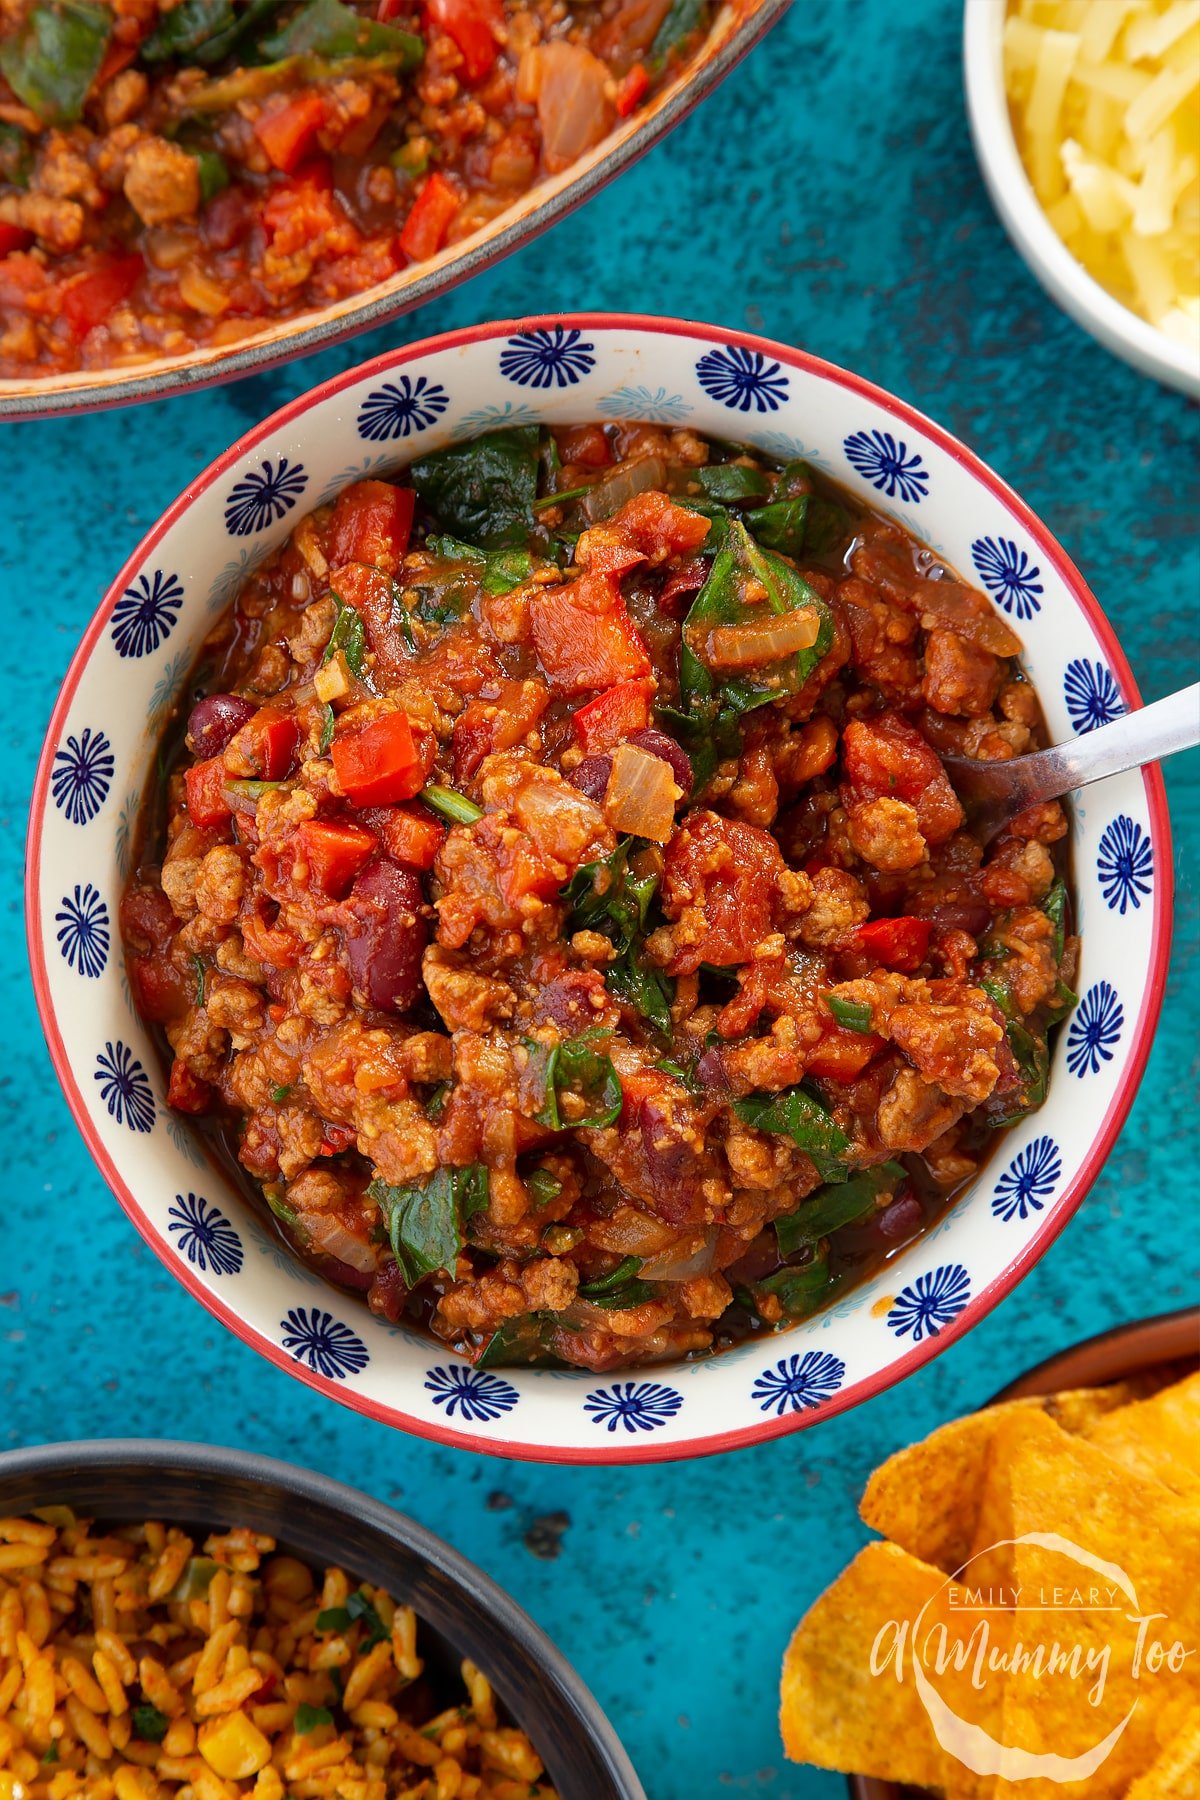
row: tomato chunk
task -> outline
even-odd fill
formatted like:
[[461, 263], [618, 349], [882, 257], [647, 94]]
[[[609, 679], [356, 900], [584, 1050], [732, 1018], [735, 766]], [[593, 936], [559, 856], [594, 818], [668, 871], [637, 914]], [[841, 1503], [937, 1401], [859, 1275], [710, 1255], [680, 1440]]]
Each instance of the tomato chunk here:
[[908, 802], [916, 810], [919, 829], [929, 844], [939, 845], [963, 825], [965, 816], [938, 756], [916, 729], [895, 713], [886, 712], [870, 718], [853, 720], [844, 728], [842, 749], [845, 796], [849, 801], [868, 801], [883, 797]]
[[931, 920], [907, 916], [869, 921], [855, 928], [847, 942], [847, 946], [873, 958], [879, 964], [900, 973], [911, 973], [919, 968], [927, 956], [933, 928]]
[[650, 720], [651, 684], [645, 681], [631, 681], [619, 684], [579, 708], [574, 714], [573, 724], [580, 746], [588, 756], [612, 749], [634, 733], [647, 728]]
[[206, 1113], [212, 1103], [213, 1091], [209, 1083], [196, 1076], [186, 1063], [177, 1058], [172, 1063], [167, 1093], [167, 1105], [174, 1110], [195, 1115]]
[[376, 847], [378, 840], [372, 832], [348, 821], [336, 820], [310, 820], [302, 824], [296, 832], [297, 866], [307, 865], [308, 883], [331, 898], [337, 899], [343, 896]]
[[466, 80], [472, 85], [480, 81], [494, 66], [498, 51], [497, 39], [504, 32], [504, 16], [501, 0], [427, 0], [427, 11], [430, 22], [451, 37], [462, 55]]
[[355, 562], [373, 565], [393, 576], [407, 552], [413, 519], [415, 496], [412, 489], [403, 489], [383, 481], [369, 480], [354, 484], [339, 495], [327, 528], [328, 557], [332, 566]]
[[189, 816], [194, 824], [204, 827], [220, 827], [232, 816], [232, 807], [226, 791], [227, 773], [222, 756], [218, 756], [190, 765], [185, 774], [186, 803]]
[[235, 758], [232, 768], [241, 773], [240, 765], [248, 766], [251, 778], [280, 782], [290, 772], [300, 738], [300, 728], [295, 717], [274, 706], [260, 707], [252, 719], [235, 734], [226, 750], [226, 756]]
[[62, 291], [61, 308], [63, 316], [75, 337], [81, 339], [105, 320], [118, 305], [132, 294], [144, 272], [144, 263], [138, 254], [101, 259], [94, 268], [67, 284]]
[[398, 711], [386, 715], [351, 733], [335, 735], [331, 747], [334, 769], [344, 794], [357, 804], [376, 805], [413, 798], [425, 782], [425, 770], [415, 744], [407, 715]]
[[287, 174], [293, 174], [313, 146], [317, 134], [325, 122], [327, 114], [326, 104], [320, 93], [310, 89], [296, 93], [258, 117], [252, 129], [274, 167]]
[[587, 573], [571, 584], [545, 593], [531, 607], [531, 627], [536, 652], [550, 686], [570, 695], [613, 687], [623, 682], [648, 677], [651, 667], [644, 643], [627, 610], [616, 583], [609, 577]]
[[772, 932], [776, 886], [785, 866], [777, 843], [767, 830], [700, 810], [688, 816], [667, 846], [662, 890], [664, 909], [671, 920], [686, 918], [690, 928], [676, 948], [669, 968], [672, 974], [693, 973], [703, 962], [725, 967], [750, 961], [757, 946]]
[[856, 1079], [884, 1046], [884, 1039], [873, 1033], [859, 1033], [834, 1023], [827, 1028], [820, 1042], [806, 1059], [806, 1073], [824, 1079], [846, 1082]]
[[442, 246], [451, 222], [462, 203], [456, 188], [439, 172], [435, 171], [423, 181], [399, 237], [399, 249], [412, 260], [417, 261], [433, 256]]

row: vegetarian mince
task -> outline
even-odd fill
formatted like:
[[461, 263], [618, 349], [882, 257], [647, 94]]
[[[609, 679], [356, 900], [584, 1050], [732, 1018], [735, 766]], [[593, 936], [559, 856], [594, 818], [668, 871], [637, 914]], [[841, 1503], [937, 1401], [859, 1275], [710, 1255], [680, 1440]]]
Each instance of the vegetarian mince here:
[[1009, 759], [1042, 743], [1039, 708], [1009, 623], [891, 520], [869, 512], [811, 471], [681, 429], [592, 425], [506, 429], [419, 458], [393, 481], [362, 480], [299, 522], [209, 634], [164, 758], [121, 916], [134, 998], [170, 1046], [170, 1105], [212, 1123], [296, 1253], [390, 1321], [412, 1321], [479, 1363], [550, 1361], [600, 1370], [694, 1354], [809, 1316], [925, 1230], [988, 1155], [995, 1135], [1045, 1098], [1049, 1030], [1069, 1011], [1076, 954], [1062, 860], [1067, 822], [1057, 802], [1030, 807], [989, 845], [972, 831], [940, 758]]

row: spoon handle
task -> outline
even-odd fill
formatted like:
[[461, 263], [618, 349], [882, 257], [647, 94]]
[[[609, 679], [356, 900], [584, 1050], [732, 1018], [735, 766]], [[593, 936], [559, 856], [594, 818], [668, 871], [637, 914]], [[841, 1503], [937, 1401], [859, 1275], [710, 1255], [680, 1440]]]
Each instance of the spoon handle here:
[[1083, 785], [1159, 760], [1173, 753], [1200, 745], [1200, 682], [1144, 707], [1126, 714], [1108, 724], [1044, 753], [1047, 782], [1051, 781], [1042, 798], [1057, 797]]

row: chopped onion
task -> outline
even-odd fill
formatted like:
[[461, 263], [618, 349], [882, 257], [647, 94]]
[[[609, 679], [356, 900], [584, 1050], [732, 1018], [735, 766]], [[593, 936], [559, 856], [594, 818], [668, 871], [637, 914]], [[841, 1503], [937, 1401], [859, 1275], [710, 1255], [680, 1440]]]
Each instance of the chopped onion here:
[[363, 1273], [374, 1273], [377, 1260], [372, 1246], [348, 1230], [336, 1213], [303, 1212], [298, 1215], [298, 1224], [307, 1237], [309, 1247], [323, 1255], [335, 1258], [351, 1268]]
[[613, 767], [604, 799], [604, 814], [608, 823], [615, 831], [645, 838], [658, 843], [667, 843], [674, 827], [675, 806], [681, 795], [670, 765], [657, 756], [627, 743], [619, 746], [613, 755]]
[[525, 50], [519, 65], [517, 83], [518, 97], [527, 102], [535, 99], [541, 128], [543, 158], [546, 169], [553, 174], [566, 169], [604, 137], [614, 117], [606, 91], [611, 79], [607, 65], [581, 45], [557, 40]]
[[742, 668], [774, 662], [811, 647], [816, 641], [820, 630], [820, 615], [815, 607], [799, 607], [783, 614], [770, 613], [741, 625], [715, 627], [708, 632], [703, 659], [710, 668]]
[[644, 1258], [661, 1256], [664, 1252], [674, 1254], [680, 1239], [679, 1229], [626, 1203], [622, 1203], [607, 1217], [598, 1217], [589, 1223], [587, 1235], [590, 1242], [621, 1258], [632, 1255]]
[[715, 1258], [719, 1228], [714, 1226], [699, 1235], [691, 1234], [673, 1248], [644, 1263], [639, 1273], [639, 1279], [673, 1282], [682, 1282], [711, 1272]]
[[580, 510], [591, 524], [607, 518], [629, 499], [642, 492], [663, 488], [667, 478], [666, 463], [660, 456], [648, 455], [621, 463], [580, 500]]
[[928, 580], [919, 584], [915, 598], [924, 629], [944, 628], [999, 657], [1017, 656], [1022, 649], [1021, 641], [1011, 628], [984, 604], [984, 610], [980, 609], [981, 597], [974, 591], [956, 582]]

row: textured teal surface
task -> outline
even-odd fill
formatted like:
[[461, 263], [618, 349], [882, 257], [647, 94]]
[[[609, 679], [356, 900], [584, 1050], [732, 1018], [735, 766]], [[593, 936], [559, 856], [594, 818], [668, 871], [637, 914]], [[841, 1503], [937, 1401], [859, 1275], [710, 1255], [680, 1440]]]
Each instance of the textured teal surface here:
[[[1071, 1226], [1025, 1283], [974, 1333], [896, 1391], [813, 1431], [724, 1459], [638, 1470], [519, 1467], [411, 1441], [317, 1398], [222, 1332], [147, 1251], [93, 1171], [54, 1083], [30, 993], [21, 917], [22, 838], [36, 755], [55, 693], [85, 620], [136, 541], [192, 475], [245, 428], [317, 380], [410, 337], [525, 311], [604, 307], [705, 317], [791, 341], [882, 383], [958, 432], [1046, 518], [1100, 594], [1148, 699], [1196, 677], [1197, 410], [1114, 361], [1049, 304], [1005, 239], [980, 185], [963, 114], [956, 0], [826, 0], [798, 7], [702, 109], [622, 181], [511, 261], [391, 330], [240, 385], [106, 416], [9, 427], [0, 440], [0, 480], [11, 518], [0, 549], [9, 667], [7, 753], [0, 766], [0, 973], [10, 1044], [0, 1071], [9, 1158], [0, 1209], [0, 1445], [132, 1432], [206, 1439], [272, 1453], [333, 1473], [405, 1508], [485, 1565], [556, 1638], [612, 1715], [654, 1800], [718, 1800], [727, 1793], [821, 1800], [844, 1791], [838, 1779], [785, 1765], [774, 1722], [779, 1661], [792, 1623], [864, 1539], [853, 1509], [869, 1469], [890, 1450], [985, 1397], [1031, 1362], [1105, 1326], [1195, 1299], [1197, 1236], [1190, 1136], [1196, 1104], [1198, 758], [1182, 758], [1168, 770], [1180, 892], [1170, 991], [1144, 1088], [1107, 1170]], [[566, 1514], [555, 1559], [533, 1555], [524, 1538], [538, 1518]]]

